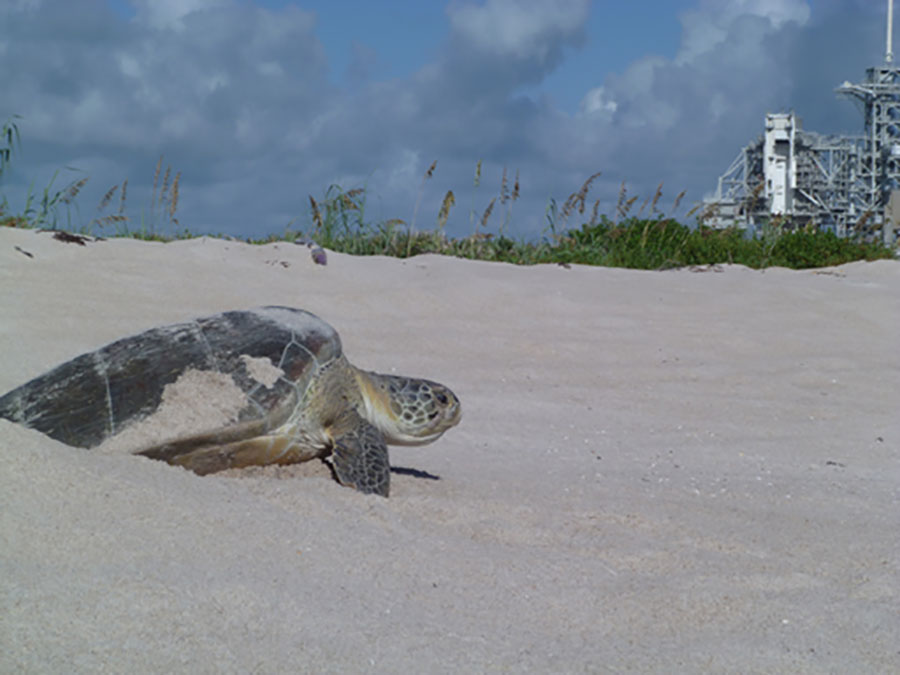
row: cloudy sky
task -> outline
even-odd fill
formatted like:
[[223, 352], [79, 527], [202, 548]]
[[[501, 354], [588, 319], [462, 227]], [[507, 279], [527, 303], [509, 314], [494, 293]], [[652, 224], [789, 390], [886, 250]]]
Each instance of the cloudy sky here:
[[[457, 199], [446, 228], [455, 237], [471, 233], [470, 210], [480, 213], [499, 191], [503, 169], [520, 176], [520, 195], [505, 230], [517, 238], [542, 235], [548, 199], [563, 201], [592, 173], [601, 172], [588, 197], [611, 215], [621, 181], [643, 200], [663, 181], [662, 207], [667, 211], [678, 192], [687, 190], [680, 213], [708, 194], [741, 147], [761, 133], [765, 112], [795, 110], [810, 131], [859, 133], [863, 121], [855, 107], [832, 92], [841, 81], [861, 81], [866, 67], [884, 62], [884, 0], [397, 0], [1, 0], [0, 5], [0, 122], [17, 113], [22, 144], [0, 184], [13, 210], [22, 209], [30, 183], [39, 196], [57, 169], [56, 186], [89, 175], [72, 217], [88, 222], [106, 190], [128, 178], [127, 211], [133, 228], [149, 215], [154, 169], [159, 157], [181, 174], [177, 218], [192, 231], [260, 237], [310, 225], [308, 195], [321, 200], [330, 185], [367, 188], [366, 220], [414, 219], [421, 230], [434, 227], [443, 195], [452, 189]], [[496, 233], [505, 218], [497, 208], [488, 227]], [[438, 166], [422, 190], [422, 176], [434, 159]], [[473, 187], [477, 161], [483, 160], [481, 186]]]

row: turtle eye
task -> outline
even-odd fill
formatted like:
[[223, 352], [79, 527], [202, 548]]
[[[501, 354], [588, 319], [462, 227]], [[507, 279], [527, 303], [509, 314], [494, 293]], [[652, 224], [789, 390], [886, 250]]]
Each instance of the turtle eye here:
[[435, 396], [441, 405], [447, 405], [448, 401], [448, 399], [446, 395], [442, 393], [438, 392]]

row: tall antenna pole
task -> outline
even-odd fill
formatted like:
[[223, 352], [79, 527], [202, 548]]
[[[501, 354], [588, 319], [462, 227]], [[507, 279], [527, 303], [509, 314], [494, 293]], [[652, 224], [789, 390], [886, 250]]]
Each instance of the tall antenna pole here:
[[889, 64], [893, 62], [892, 39], [893, 15], [893, 0], [888, 0], [887, 15], [886, 53], [885, 58], [886, 63]]

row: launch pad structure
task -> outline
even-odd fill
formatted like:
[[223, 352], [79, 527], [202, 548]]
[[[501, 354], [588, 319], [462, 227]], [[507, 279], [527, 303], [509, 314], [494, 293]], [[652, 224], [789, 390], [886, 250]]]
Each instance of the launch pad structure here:
[[719, 181], [714, 196], [705, 200], [701, 219], [704, 224], [717, 228], [734, 227], [753, 229], [766, 223], [779, 222], [789, 227], [811, 227], [833, 231], [839, 236], [865, 236], [880, 232], [884, 243], [891, 244], [900, 221], [900, 69], [893, 64], [892, 41], [893, 1], [888, 0], [886, 53], [884, 65], [868, 68], [863, 82], [856, 84], [846, 81], [834, 90], [852, 101], [860, 108], [864, 118], [864, 133], [858, 136], [826, 135], [803, 130], [795, 113], [770, 113], [766, 115], [764, 135], [743, 148]]

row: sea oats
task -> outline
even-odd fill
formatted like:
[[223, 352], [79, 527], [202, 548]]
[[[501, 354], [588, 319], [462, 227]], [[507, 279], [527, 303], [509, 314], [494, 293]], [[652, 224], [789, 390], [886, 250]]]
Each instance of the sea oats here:
[[171, 220], [177, 224], [177, 220], [175, 218], [175, 214], [177, 209], [179, 194], [179, 186], [181, 171], [177, 172], [173, 181], [170, 195], [169, 210], [169, 216]]
[[585, 200], [588, 192], [593, 181], [602, 175], [602, 172], [596, 172], [596, 173], [588, 177], [576, 195], [576, 200], [579, 204], [579, 213], [583, 215], [585, 208]]
[[159, 205], [164, 204], [165, 196], [169, 189], [169, 182], [171, 171], [171, 166], [167, 166], [164, 176], [161, 190], [159, 194]]
[[125, 207], [127, 187], [128, 183], [127, 177], [123, 182], [121, 187], [119, 204], [118, 213], [123, 215]]
[[65, 192], [65, 194], [60, 198], [60, 202], [64, 204], [69, 204], [73, 200], [88, 181], [90, 177], [85, 177], [72, 183]]
[[488, 221], [493, 210], [496, 199], [496, 197], [493, 197], [484, 212], [480, 223], [482, 227], [486, 227]]
[[439, 213], [438, 222], [439, 228], [443, 229], [445, 226], [449, 216], [450, 209], [455, 203], [455, 196], [451, 189], [446, 194], [443, 200]]
[[656, 212], [658, 202], [662, 195], [662, 187], [663, 183], [661, 182], [658, 186], [653, 198], [651, 205], [650, 213], [652, 214]]
[[106, 192], [101, 199], [97, 208], [98, 212], [104, 210], [109, 204], [119, 187], [119, 185], [115, 185]]
[[161, 169], [161, 165], [163, 160], [163, 155], [160, 156], [155, 169], [153, 183], [153, 189], [152, 196], [155, 201], [157, 192], [158, 182]]
[[647, 197], [643, 202], [637, 213], [636, 217], [639, 219], [650, 200], [650, 197]]
[[864, 212], [859, 219], [856, 224], [856, 229], [860, 230], [865, 227], [865, 226], [869, 220], [873, 215], [873, 211], [871, 209]]
[[740, 208], [740, 212], [745, 213], [753, 208], [765, 186], [764, 182], [760, 181], [742, 203]]
[[316, 228], [317, 232], [323, 228], [323, 223], [320, 211], [316, 201], [312, 195], [309, 195], [309, 199], [311, 206], [313, 218]]
[[123, 222], [127, 221], [127, 217], [123, 215], [119, 214], [112, 214], [93, 221], [101, 227], [111, 224], [116, 223]]

